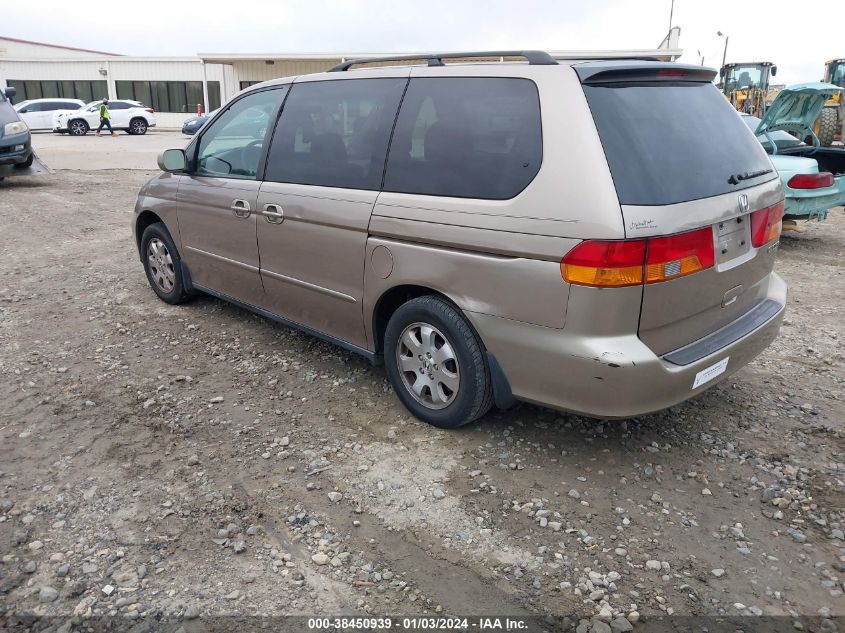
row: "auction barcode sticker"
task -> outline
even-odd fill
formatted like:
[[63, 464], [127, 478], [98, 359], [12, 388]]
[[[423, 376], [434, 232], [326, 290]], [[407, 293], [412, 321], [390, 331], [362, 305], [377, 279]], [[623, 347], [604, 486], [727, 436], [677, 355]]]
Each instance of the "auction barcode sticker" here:
[[709, 367], [704, 369], [697, 373], [693, 384], [692, 389], [695, 389], [708, 382], [725, 372], [729, 361], [729, 357], [727, 357], [717, 363]]

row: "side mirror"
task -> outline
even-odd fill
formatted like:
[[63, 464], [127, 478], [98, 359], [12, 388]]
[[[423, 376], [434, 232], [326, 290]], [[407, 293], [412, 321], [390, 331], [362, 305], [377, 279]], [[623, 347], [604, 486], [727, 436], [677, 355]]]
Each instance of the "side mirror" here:
[[12, 86], [8, 87], [3, 91], [6, 97], [10, 98], [14, 97], [17, 93], [16, 88]]
[[20, 114], [26, 113], [28, 112], [28, 108], [25, 107], [17, 111]]
[[777, 66], [772, 66], [771, 69], [771, 74], [772, 76], [776, 76], [777, 72]]
[[184, 150], [180, 149], [166, 149], [158, 157], [158, 165], [161, 170], [167, 172], [176, 172], [185, 170], [187, 165], [187, 160]]

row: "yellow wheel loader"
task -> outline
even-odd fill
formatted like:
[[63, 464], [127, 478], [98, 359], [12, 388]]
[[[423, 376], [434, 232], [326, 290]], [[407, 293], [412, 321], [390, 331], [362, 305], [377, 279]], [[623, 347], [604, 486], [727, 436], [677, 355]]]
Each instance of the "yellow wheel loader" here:
[[774, 94], [770, 94], [770, 79], [777, 74], [777, 66], [770, 62], [752, 62], [748, 63], [728, 63], [720, 69], [721, 89], [725, 96], [738, 111], [758, 117], [763, 117], [768, 106], [774, 98]]
[[[829, 147], [838, 137], [845, 142], [845, 100], [842, 90], [825, 102], [825, 106], [816, 121], [814, 127], [814, 131], [820, 142], [821, 146]], [[826, 62], [823, 82], [845, 88], [845, 59], [835, 59]]]

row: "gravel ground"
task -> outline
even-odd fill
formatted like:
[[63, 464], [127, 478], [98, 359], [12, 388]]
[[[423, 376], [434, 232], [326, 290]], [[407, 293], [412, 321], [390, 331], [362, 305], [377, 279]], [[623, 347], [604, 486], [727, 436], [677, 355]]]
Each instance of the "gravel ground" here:
[[781, 336], [757, 361], [692, 402], [627, 422], [602, 423], [526, 405], [490, 414], [479, 423], [452, 433], [413, 420], [393, 396], [383, 372], [363, 359], [208, 297], [177, 308], [165, 305], [149, 289], [129, 234], [135, 192], [151, 172], [73, 172], [0, 182], [0, 400], [0, 626], [67, 631], [82, 622], [142, 623], [177, 622], [185, 630], [207, 630], [218, 616], [425, 614], [541, 616], [549, 630], [609, 631], [650, 630], [648, 623], [715, 622], [720, 615], [754, 631], [759, 622], [816, 630], [845, 630], [845, 392], [843, 308], [845, 304], [845, 209], [782, 241], [777, 268], [791, 286], [789, 311]]

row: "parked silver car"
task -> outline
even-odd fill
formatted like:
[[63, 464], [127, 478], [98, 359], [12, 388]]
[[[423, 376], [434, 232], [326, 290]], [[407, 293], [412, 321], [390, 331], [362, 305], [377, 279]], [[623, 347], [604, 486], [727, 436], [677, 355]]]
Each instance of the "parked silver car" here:
[[[711, 82], [716, 72], [706, 68], [640, 60], [556, 60], [541, 51], [424, 55], [427, 65], [396, 65], [397, 59], [374, 60], [389, 65], [356, 69], [354, 60], [325, 73], [265, 82], [239, 94], [199, 131], [186, 149], [166, 150], [158, 163], [164, 171], [140, 190], [133, 225], [141, 259], [153, 290], [167, 303], [180, 303], [196, 292], [212, 294], [381, 362], [400, 400], [419, 418], [441, 427], [456, 427], [517, 399], [602, 418], [628, 417], [661, 409], [693, 397], [751, 361], [777, 336], [786, 300], [786, 283], [772, 271], [783, 214], [783, 188], [762, 147]], [[450, 57], [505, 59], [445, 64]]]

